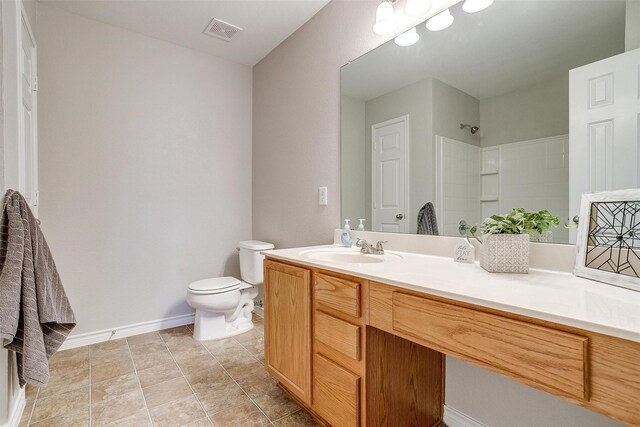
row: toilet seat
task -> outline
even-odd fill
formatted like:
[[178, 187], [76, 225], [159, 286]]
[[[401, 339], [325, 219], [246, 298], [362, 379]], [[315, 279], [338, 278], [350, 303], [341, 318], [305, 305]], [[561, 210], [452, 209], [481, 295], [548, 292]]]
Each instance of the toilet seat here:
[[214, 278], [205, 279], [194, 282], [189, 285], [188, 292], [194, 294], [205, 295], [209, 295], [225, 293], [235, 291], [241, 289], [241, 281], [233, 277], [220, 277]]

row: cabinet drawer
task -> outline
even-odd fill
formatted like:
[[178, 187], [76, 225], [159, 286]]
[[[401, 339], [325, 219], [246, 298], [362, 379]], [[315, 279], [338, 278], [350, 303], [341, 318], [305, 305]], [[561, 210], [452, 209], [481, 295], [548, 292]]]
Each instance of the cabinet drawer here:
[[356, 361], [360, 360], [360, 327], [336, 318], [320, 311], [315, 311], [314, 336], [316, 340], [331, 348]]
[[319, 273], [316, 276], [314, 291], [314, 297], [317, 304], [320, 304], [355, 318], [360, 318], [360, 283], [346, 280]]
[[587, 350], [588, 338], [472, 309], [399, 292], [392, 292], [392, 324], [394, 330], [416, 338], [427, 346], [448, 354], [472, 361], [502, 374], [513, 377], [540, 388], [573, 398], [588, 400], [587, 365]]
[[320, 355], [315, 354], [313, 361], [313, 407], [317, 413], [333, 427], [352, 427], [359, 426], [360, 402], [360, 377], [350, 372]]

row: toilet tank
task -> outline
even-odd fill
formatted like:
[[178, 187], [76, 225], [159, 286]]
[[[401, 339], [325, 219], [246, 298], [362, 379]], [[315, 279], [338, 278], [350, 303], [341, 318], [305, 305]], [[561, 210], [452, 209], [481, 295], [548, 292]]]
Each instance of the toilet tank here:
[[261, 285], [263, 282], [263, 264], [264, 256], [259, 253], [262, 251], [275, 249], [273, 244], [254, 240], [250, 240], [248, 241], [241, 241], [238, 245], [240, 264], [241, 279], [247, 283], [254, 285]]

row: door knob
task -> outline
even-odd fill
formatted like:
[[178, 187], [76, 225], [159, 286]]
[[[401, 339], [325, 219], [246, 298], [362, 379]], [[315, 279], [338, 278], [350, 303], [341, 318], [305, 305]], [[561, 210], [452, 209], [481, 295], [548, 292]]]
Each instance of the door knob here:
[[576, 225], [579, 224], [579, 216], [577, 215], [575, 215], [572, 220], [573, 220], [573, 221]]
[[402, 220], [404, 217], [404, 215], [402, 214], [397, 214], [396, 217], [397, 220]]

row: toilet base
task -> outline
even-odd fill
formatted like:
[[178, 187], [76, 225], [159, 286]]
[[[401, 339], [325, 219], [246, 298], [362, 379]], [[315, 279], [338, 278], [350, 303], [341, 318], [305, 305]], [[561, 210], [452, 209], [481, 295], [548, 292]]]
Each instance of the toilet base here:
[[214, 312], [214, 313], [196, 309], [194, 328], [194, 340], [200, 341], [218, 340], [238, 335], [251, 330], [254, 326], [252, 320], [240, 315], [234, 322], [226, 322], [225, 314], [221, 312]]

